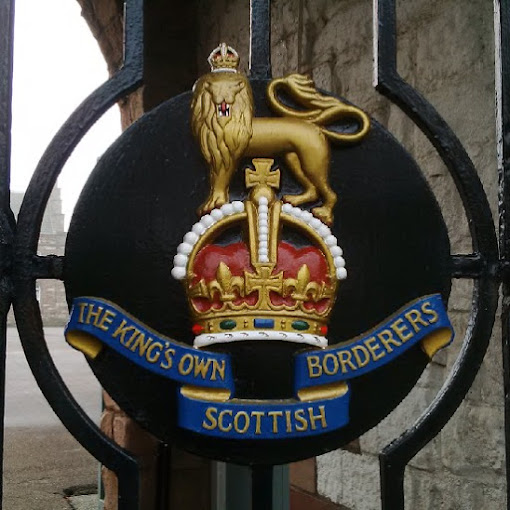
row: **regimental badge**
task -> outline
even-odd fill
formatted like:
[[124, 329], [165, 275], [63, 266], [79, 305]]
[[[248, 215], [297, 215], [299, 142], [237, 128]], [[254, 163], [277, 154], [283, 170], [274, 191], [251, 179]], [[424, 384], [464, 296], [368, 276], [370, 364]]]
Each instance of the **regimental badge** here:
[[449, 244], [442, 216], [415, 163], [390, 135], [358, 107], [318, 90], [308, 77], [298, 74], [268, 81], [249, 81], [238, 69], [240, 56], [224, 42], [209, 55], [210, 72], [197, 81], [191, 93], [168, 101], [133, 125], [103, 157], [82, 195], [68, 236], [66, 286], [72, 309], [66, 335], [70, 344], [84, 352], [103, 385], [126, 411], [164, 441], [174, 441], [198, 453], [245, 463], [282, 463], [327, 451], [355, 438], [381, 420], [411, 389], [429, 359], [454, 336], [444, 306], [449, 294]]

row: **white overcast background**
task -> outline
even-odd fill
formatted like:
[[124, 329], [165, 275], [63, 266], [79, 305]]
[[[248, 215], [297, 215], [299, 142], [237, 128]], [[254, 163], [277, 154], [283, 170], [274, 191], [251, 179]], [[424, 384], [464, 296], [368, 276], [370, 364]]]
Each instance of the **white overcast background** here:
[[[13, 103], [11, 175], [11, 189], [15, 191], [25, 191], [39, 159], [57, 131], [78, 105], [96, 88], [108, 78], [106, 65], [98, 46], [81, 14], [77, 0], [17, 0], [15, 16]], [[92, 128], [77, 147], [65, 166], [58, 180], [58, 186], [62, 189], [63, 208], [67, 228], [75, 203], [86, 180], [99, 158], [120, 133], [120, 118], [118, 109], [115, 104]]]

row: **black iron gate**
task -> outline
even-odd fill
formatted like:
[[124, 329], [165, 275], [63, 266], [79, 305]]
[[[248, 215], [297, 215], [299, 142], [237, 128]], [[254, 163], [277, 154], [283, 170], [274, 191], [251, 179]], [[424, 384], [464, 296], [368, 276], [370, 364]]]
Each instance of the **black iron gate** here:
[[[507, 450], [507, 468], [510, 455], [510, 290], [509, 286], [510, 242], [510, 160], [510, 0], [494, 0], [495, 12], [499, 168], [500, 190], [499, 256], [496, 234], [488, 202], [473, 164], [459, 140], [431, 104], [400, 76], [397, 70], [396, 0], [374, 0], [375, 62], [376, 89], [400, 107], [419, 127], [432, 143], [451, 173], [464, 204], [473, 243], [473, 253], [451, 255], [451, 277], [473, 279], [472, 313], [460, 354], [447, 381], [428, 409], [405, 433], [383, 449], [380, 455], [382, 508], [386, 510], [404, 509], [403, 473], [408, 463], [444, 426], [461, 403], [472, 383], [485, 355], [498, 303], [500, 282], [503, 284], [503, 345]], [[61, 128], [44, 154], [30, 182], [16, 224], [11, 211], [9, 194], [12, 63], [14, 0], [0, 0], [0, 355], [2, 367], [0, 385], [0, 410], [3, 416], [6, 320], [9, 307], [13, 304], [20, 335], [28, 362], [45, 397], [68, 430], [94, 457], [117, 474], [119, 481], [119, 509], [139, 509], [139, 467], [136, 459], [105, 437], [80, 408], [60, 377], [46, 347], [35, 287], [37, 279], [63, 279], [64, 256], [37, 256], [37, 247], [44, 210], [57, 178], [71, 152], [95, 121], [119, 99], [138, 88], [143, 82], [143, 0], [126, 0], [124, 65], [116, 74], [87, 98]], [[251, 37], [250, 68], [252, 78], [267, 79], [271, 76], [270, 47], [270, 0], [251, 0]], [[272, 467], [253, 469], [253, 509], [269, 509], [272, 503]]]

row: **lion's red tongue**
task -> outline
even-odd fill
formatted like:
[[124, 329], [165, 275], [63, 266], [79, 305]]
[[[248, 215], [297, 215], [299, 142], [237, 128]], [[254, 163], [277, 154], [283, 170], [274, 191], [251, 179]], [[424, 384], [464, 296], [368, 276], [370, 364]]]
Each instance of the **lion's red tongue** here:
[[219, 106], [219, 110], [220, 116], [229, 116], [230, 110], [229, 106], [224, 100]]

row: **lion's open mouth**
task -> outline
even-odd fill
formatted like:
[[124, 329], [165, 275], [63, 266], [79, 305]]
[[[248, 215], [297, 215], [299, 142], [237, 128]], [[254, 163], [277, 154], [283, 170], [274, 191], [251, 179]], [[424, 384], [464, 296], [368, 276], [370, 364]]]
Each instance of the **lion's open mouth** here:
[[229, 117], [230, 115], [230, 106], [232, 106], [224, 101], [222, 103], [217, 105], [217, 112], [219, 117]]

